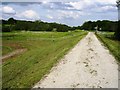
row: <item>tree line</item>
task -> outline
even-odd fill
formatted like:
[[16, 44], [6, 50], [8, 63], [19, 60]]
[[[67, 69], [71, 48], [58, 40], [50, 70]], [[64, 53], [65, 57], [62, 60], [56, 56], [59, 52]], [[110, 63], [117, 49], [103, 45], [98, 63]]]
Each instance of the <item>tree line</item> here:
[[19, 31], [25, 30], [26, 31], [53, 31], [62, 32], [73, 31], [77, 29], [84, 30], [91, 30], [95, 31], [93, 30], [106, 31], [110, 31], [115, 32], [117, 30], [118, 26], [118, 22], [116, 21], [110, 21], [106, 20], [100, 21], [101, 20], [95, 21], [88, 21], [83, 24], [84, 25], [73, 27], [63, 24], [53, 23], [44, 22], [40, 20], [34, 21], [17, 20], [13, 19], [15, 18], [10, 18], [7, 20], [2, 20], [2, 31], [4, 32]]
[[80, 29], [89, 30], [93, 30], [104, 31], [108, 31], [115, 32], [116, 31], [118, 26], [118, 22], [116, 21], [111, 21], [105, 20], [101, 21], [100, 20], [96, 21], [88, 21], [83, 24], [84, 25], [77, 27]]
[[49, 23], [38, 20], [36, 21], [31, 21], [19, 20], [15, 20], [14, 18], [10, 18], [7, 20], [2, 20], [2, 31], [4, 32], [19, 31], [25, 30], [26, 31], [52, 31], [65, 32], [71, 30], [73, 29], [69, 26], [63, 24], [53, 23]]

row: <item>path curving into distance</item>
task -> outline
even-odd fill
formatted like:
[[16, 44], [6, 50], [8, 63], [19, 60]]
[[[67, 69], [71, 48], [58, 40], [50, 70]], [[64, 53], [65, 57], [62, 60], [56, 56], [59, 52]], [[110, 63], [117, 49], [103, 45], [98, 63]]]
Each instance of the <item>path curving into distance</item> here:
[[37, 83], [33, 88], [118, 88], [118, 66], [115, 59], [109, 52], [101, 43], [94, 34], [93, 32], [89, 32], [87, 36], [80, 41], [67, 55], [65, 55], [63, 59], [54, 67], [52, 69], [49, 74], [44, 77], [46, 78], [44, 78]]

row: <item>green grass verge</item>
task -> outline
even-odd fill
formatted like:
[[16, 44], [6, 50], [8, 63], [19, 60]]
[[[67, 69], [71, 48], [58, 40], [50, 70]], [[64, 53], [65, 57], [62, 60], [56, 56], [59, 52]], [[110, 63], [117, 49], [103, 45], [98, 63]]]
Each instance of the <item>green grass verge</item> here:
[[3, 50], [2, 55], [5, 55], [13, 51], [13, 49], [11, 47], [7, 46], [3, 46], [2, 48]]
[[[3, 88], [29, 88], [31, 87], [41, 79], [45, 74], [49, 72], [52, 67], [72, 48], [77, 44], [79, 40], [81, 40], [85, 35], [86, 37], [87, 32], [80, 31], [78, 32], [63, 32], [65, 33], [59, 32], [40, 32], [42, 33], [26, 32], [8, 33], [3, 33], [3, 47], [6, 45], [11, 45], [12, 43], [16, 43], [22, 47], [27, 48], [27, 51], [20, 55], [9, 59], [4, 62], [2, 66], [3, 70], [3, 74], [2, 79], [3, 77], [2, 85], [3, 83]], [[3, 53], [6, 49], [3, 48]]]
[[120, 61], [120, 41], [114, 40], [114, 33], [112, 32], [100, 32], [102, 33], [97, 33], [96, 35], [100, 41], [102, 41], [105, 46], [109, 49], [111, 53], [115, 56], [116, 60], [118, 60], [119, 63]]

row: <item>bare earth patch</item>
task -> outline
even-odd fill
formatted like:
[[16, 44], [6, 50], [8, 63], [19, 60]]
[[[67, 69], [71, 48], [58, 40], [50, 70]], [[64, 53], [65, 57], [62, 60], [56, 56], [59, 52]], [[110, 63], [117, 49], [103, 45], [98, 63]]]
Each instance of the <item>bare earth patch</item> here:
[[5, 61], [7, 59], [20, 54], [26, 51], [28, 49], [18, 49], [6, 55], [2, 56], [2, 61]]
[[50, 73], [36, 84], [33, 88], [118, 88], [118, 66], [115, 59], [104, 46], [102, 46], [100, 42], [92, 32], [91, 32], [75, 46], [57, 65], [58, 66], [53, 67]]

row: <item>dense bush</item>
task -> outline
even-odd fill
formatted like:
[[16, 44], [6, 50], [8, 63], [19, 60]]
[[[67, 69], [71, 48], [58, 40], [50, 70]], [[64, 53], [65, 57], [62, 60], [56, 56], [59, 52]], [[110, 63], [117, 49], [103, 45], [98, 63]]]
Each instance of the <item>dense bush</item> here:
[[6, 25], [3, 25], [2, 27], [2, 31], [5, 32], [10, 32], [11, 30], [10, 31], [10, 26]]

